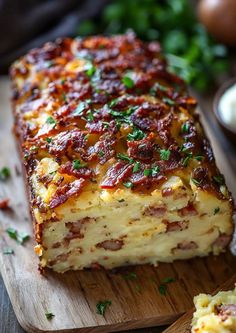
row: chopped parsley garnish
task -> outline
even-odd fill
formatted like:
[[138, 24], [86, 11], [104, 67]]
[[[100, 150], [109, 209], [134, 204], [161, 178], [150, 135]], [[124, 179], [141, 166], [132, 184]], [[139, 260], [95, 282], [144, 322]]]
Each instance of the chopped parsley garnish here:
[[170, 150], [160, 149], [159, 151], [161, 160], [167, 160], [165, 161], [169, 160], [170, 154], [171, 153]]
[[145, 169], [144, 172], [144, 176], [148, 176], [152, 175], [152, 169]]
[[159, 90], [163, 92], [164, 92], [168, 91], [168, 87], [166, 87], [164, 86], [159, 83], [155, 83], [154, 86], [149, 90], [151, 91], [149, 91], [152, 96], [156, 96], [156, 91]]
[[158, 166], [156, 166], [151, 169], [152, 171], [152, 176], [153, 176], [157, 175], [160, 171], [160, 167]]
[[143, 139], [146, 135], [143, 131], [135, 127], [134, 127], [132, 131], [132, 132], [127, 135], [127, 140], [130, 141], [135, 141]]
[[99, 151], [98, 154], [101, 158], [102, 157], [106, 154], [102, 151]]
[[109, 129], [110, 123], [109, 122], [104, 121], [101, 123], [105, 126], [103, 127], [107, 129], [108, 127]]
[[167, 284], [168, 284], [175, 281], [175, 278], [171, 277], [166, 277], [168, 278], [165, 278], [162, 280], [160, 285], [158, 289], [161, 295], [166, 295], [167, 291]]
[[96, 304], [97, 313], [101, 315], [104, 315], [107, 308], [107, 307], [111, 305], [113, 303], [109, 300], [104, 300], [106, 301], [101, 301]]
[[133, 172], [134, 173], [138, 172], [140, 169], [140, 162], [138, 161], [134, 163]]
[[94, 117], [92, 112], [90, 110], [87, 114], [87, 120], [90, 122], [94, 120]]
[[164, 97], [163, 99], [163, 103], [164, 102], [169, 105], [173, 106], [175, 103], [175, 102], [170, 99], [166, 97]]
[[78, 106], [76, 108], [73, 113], [74, 116], [78, 116], [83, 114], [84, 109], [87, 107], [87, 103], [85, 102], [80, 102]]
[[52, 125], [53, 129], [56, 125], [56, 121], [53, 117], [49, 116], [46, 120], [46, 123], [50, 125]]
[[6, 248], [4, 249], [3, 250], [3, 254], [7, 255], [14, 254], [14, 250], [10, 248]]
[[117, 106], [116, 105], [118, 101], [117, 99], [113, 99], [109, 104], [110, 108], [111, 107]]
[[192, 157], [188, 156], [186, 157], [185, 157], [182, 163], [184, 167], [187, 167], [191, 158]]
[[0, 180], [5, 180], [10, 177], [11, 173], [9, 168], [7, 167], [3, 167], [0, 171]]
[[96, 67], [91, 64], [91, 66], [87, 69], [86, 73], [89, 77], [93, 76], [96, 71]]
[[198, 161], [202, 161], [204, 158], [204, 156], [200, 155], [196, 155], [194, 158]]
[[201, 185], [200, 184], [200, 181], [196, 180], [195, 178], [191, 178], [192, 182], [197, 186]]
[[213, 178], [215, 181], [216, 182], [220, 185], [223, 185], [224, 184], [224, 180], [223, 176], [219, 175], [218, 176], [214, 176]]
[[123, 182], [123, 185], [127, 188], [132, 188], [133, 187], [133, 183], [131, 182]]
[[127, 161], [130, 163], [133, 163], [133, 159], [124, 154], [120, 153], [118, 153], [117, 156], [119, 159]]
[[122, 79], [122, 83], [124, 84], [126, 88], [133, 88], [135, 84], [133, 80], [128, 76], [124, 76]]
[[137, 279], [137, 274], [135, 272], [131, 272], [123, 275], [121, 276], [126, 280], [133, 280]]
[[215, 216], [218, 212], [219, 214], [220, 209], [221, 208], [217, 207], [214, 209], [214, 214]]
[[48, 320], [51, 320], [55, 315], [54, 314], [50, 312], [46, 312], [45, 315]]
[[185, 123], [183, 124], [182, 124], [181, 128], [181, 132], [184, 133], [188, 133], [189, 131], [190, 126], [189, 123]]
[[51, 143], [52, 139], [53, 138], [47, 137], [46, 136], [45, 140], [47, 143]]
[[17, 241], [17, 243], [18, 243], [22, 245], [23, 245], [25, 241], [26, 241], [30, 238], [29, 234], [28, 234], [25, 232], [19, 232], [15, 229], [10, 227], [5, 231], [8, 233], [9, 237]]
[[72, 162], [73, 167], [75, 170], [79, 170], [79, 169], [87, 166], [87, 163], [83, 163], [79, 160], [77, 159]]

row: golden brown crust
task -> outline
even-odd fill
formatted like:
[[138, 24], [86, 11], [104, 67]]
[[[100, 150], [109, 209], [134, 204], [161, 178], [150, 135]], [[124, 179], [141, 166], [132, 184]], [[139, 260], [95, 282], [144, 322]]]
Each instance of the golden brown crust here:
[[[193, 180], [196, 186], [213, 193], [221, 199], [225, 199], [221, 189], [224, 179], [217, 169], [212, 151], [195, 113], [196, 101], [189, 96], [183, 81], [168, 71], [158, 43], [143, 43], [132, 34], [108, 38], [104, 37], [90, 37], [83, 39], [66, 39], [46, 44], [41, 48], [33, 50], [14, 64], [11, 69], [11, 76], [13, 84], [13, 95], [12, 99], [15, 118], [15, 130], [21, 142], [21, 149], [27, 173], [28, 181], [38, 162], [44, 157], [52, 157], [59, 165], [59, 173], [73, 177], [71, 182], [61, 181], [54, 185], [58, 187], [47, 206], [40, 198], [35, 196], [31, 188], [31, 204], [38, 207], [41, 212], [56, 208], [64, 203], [72, 196], [77, 196], [91, 183], [97, 183], [98, 188], [114, 190], [119, 187], [127, 187], [139, 193], [148, 193], [159, 186], [172, 174], [183, 173]], [[52, 181], [52, 177], [48, 176], [39, 180], [47, 187]], [[100, 175], [96, 170], [98, 164]]]

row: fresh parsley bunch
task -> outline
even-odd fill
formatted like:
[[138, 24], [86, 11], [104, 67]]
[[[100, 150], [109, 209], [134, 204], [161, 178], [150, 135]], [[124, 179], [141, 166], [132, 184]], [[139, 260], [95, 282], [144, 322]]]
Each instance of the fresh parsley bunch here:
[[99, 33], [111, 34], [124, 33], [129, 28], [133, 29], [140, 38], [147, 40], [159, 40], [168, 59], [170, 69], [182, 77], [188, 83], [199, 90], [205, 90], [211, 86], [218, 74], [226, 71], [228, 67], [227, 54], [227, 50], [225, 46], [217, 43], [208, 35], [205, 29], [197, 20], [194, 9], [189, 0], [115, 0], [105, 7], [100, 18], [96, 21], [85, 21], [80, 27], [78, 33], [84, 35]]

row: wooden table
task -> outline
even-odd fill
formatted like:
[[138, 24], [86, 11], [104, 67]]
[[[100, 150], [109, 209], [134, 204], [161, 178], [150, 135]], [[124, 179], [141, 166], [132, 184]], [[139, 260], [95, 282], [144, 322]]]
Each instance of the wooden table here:
[[[224, 149], [227, 156], [225, 163], [230, 163], [232, 168], [236, 171], [236, 149], [225, 137], [221, 131], [216, 121], [212, 112], [212, 103], [215, 90], [206, 96], [200, 95], [197, 96], [198, 101], [206, 116], [210, 125], [217, 134], [220, 143]], [[24, 332], [18, 323], [13, 311], [9, 298], [6, 291], [2, 280], [0, 275], [0, 333], [24, 333]], [[156, 328], [144, 329], [132, 331], [132, 332], [143, 333], [158, 333], [163, 331], [165, 327], [158, 327]], [[230, 77], [236, 76], [236, 62], [231, 70]], [[0, 103], [0, 113], [3, 106]], [[0, 100], [1, 98], [1, 86], [0, 88]]]

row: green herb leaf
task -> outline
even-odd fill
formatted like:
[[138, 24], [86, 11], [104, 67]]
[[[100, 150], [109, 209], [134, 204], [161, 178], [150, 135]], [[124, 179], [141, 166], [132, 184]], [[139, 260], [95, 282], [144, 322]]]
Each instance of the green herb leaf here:
[[126, 88], [133, 88], [134, 86], [135, 85], [133, 80], [128, 76], [124, 76], [122, 79], [122, 83], [124, 84]]
[[109, 104], [110, 108], [111, 107], [117, 106], [116, 105], [118, 101], [117, 99], [113, 99]]
[[177, 281], [174, 279], [176, 278], [171, 277], [167, 277], [165, 278], [161, 281], [163, 285], [164, 284], [166, 284]]
[[200, 181], [197, 180], [193, 178], [191, 178], [191, 181], [197, 186], [199, 186], [200, 185]]
[[79, 160], [77, 159], [72, 162], [73, 167], [75, 170], [79, 170], [79, 169], [87, 166], [87, 163], [83, 163]]
[[96, 67], [91, 64], [91, 66], [87, 69], [86, 73], [88, 77], [89, 76], [90, 77], [94, 75], [96, 71]]
[[215, 181], [216, 182], [220, 185], [223, 185], [224, 183], [224, 179], [222, 175], [216, 175], [218, 176], [214, 176], [213, 178]]
[[97, 313], [101, 315], [104, 315], [108, 306], [109, 306], [113, 303], [109, 300], [104, 300], [106, 301], [101, 301], [96, 304]]
[[121, 276], [126, 280], [133, 280], [137, 279], [137, 274], [135, 272], [131, 272], [123, 275]]
[[158, 166], [154, 166], [156, 167], [152, 167], [152, 176], [155, 176], [160, 173], [160, 167]]
[[102, 157], [106, 154], [102, 151], [99, 151], [98, 154], [101, 158]]
[[132, 188], [133, 187], [133, 183], [131, 182], [123, 182], [123, 185], [127, 188]]
[[170, 154], [171, 153], [170, 150], [160, 149], [159, 151], [161, 160], [167, 160], [165, 161], [169, 160]]
[[214, 215], [215, 215], [220, 212], [220, 207], [216, 207], [214, 210]]
[[189, 123], [185, 123], [183, 124], [182, 124], [181, 128], [181, 132], [184, 133], [188, 133], [190, 128], [190, 127]]
[[55, 315], [54, 314], [50, 312], [46, 312], [45, 315], [48, 320], [51, 320]]
[[52, 139], [53, 138], [47, 137], [46, 136], [45, 140], [47, 143], [51, 143]]
[[56, 121], [53, 117], [49, 116], [46, 120], [46, 123], [50, 125], [52, 125], [53, 129], [56, 125]]
[[188, 156], [186, 157], [185, 157], [182, 163], [184, 167], [187, 167], [191, 158], [192, 157]]
[[200, 155], [196, 155], [194, 158], [198, 161], [202, 161], [204, 158], [204, 156]]
[[87, 105], [87, 103], [85, 102], [80, 102], [79, 104], [73, 112], [74, 117], [75, 116], [79, 116], [82, 115], [84, 110], [86, 109]]
[[92, 111], [88, 111], [90, 112], [87, 112], [87, 119], [90, 123], [91, 122], [95, 119], [94, 118]]
[[135, 127], [134, 127], [132, 131], [132, 132], [127, 135], [127, 140], [130, 141], [135, 141], [143, 139], [145, 136], [146, 138], [146, 134], [141, 130]]
[[0, 171], [0, 180], [5, 180], [11, 176], [11, 173], [9, 168], [7, 167], [3, 167]]
[[138, 172], [140, 169], [140, 162], [138, 161], [134, 163], [133, 172], [134, 173]]
[[167, 104], [172, 106], [175, 105], [175, 104], [176, 103], [169, 98], [165, 97], [161, 100], [163, 100], [163, 102]]
[[26, 240], [27, 241], [30, 237], [29, 234], [28, 234], [25, 232], [19, 232], [15, 229], [11, 227], [10, 227], [5, 231], [8, 233], [9, 237], [17, 241], [17, 243], [21, 244], [22, 246]]
[[167, 286], [165, 284], [161, 284], [158, 289], [161, 295], [166, 295], [167, 291]]
[[120, 153], [118, 153], [117, 156], [119, 159], [127, 161], [130, 163], [133, 163], [133, 159], [124, 154]]
[[144, 172], [144, 176], [148, 176], [147, 177], [152, 175], [152, 169], [145, 169]]
[[7, 255], [14, 254], [14, 250], [10, 248], [6, 248], [4, 249], [3, 250], [3, 254]]

